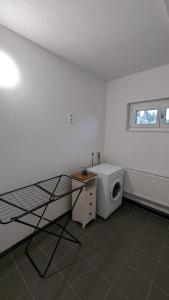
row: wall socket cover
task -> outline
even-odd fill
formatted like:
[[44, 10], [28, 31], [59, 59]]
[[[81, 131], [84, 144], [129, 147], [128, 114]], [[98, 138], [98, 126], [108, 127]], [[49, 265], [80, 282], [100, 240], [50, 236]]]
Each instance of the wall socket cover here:
[[73, 115], [70, 111], [70, 113], [68, 113], [68, 117], [67, 122], [71, 124], [72, 124], [73, 120]]

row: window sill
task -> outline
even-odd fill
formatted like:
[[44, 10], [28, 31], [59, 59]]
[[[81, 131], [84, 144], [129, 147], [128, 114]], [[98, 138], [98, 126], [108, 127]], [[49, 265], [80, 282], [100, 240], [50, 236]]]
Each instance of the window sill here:
[[165, 133], [169, 132], [169, 127], [167, 128], [156, 128], [158, 127], [152, 128], [145, 128], [141, 127], [143, 128], [128, 128], [127, 131], [130, 132], [164, 132], [162, 133], [167, 132]]

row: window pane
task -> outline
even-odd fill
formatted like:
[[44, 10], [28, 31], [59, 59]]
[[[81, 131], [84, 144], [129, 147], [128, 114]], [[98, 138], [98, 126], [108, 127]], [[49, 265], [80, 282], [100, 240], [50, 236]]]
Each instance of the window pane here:
[[169, 124], [169, 108], [167, 108], [166, 111], [166, 123]]
[[152, 109], [150, 110], [142, 110], [136, 111], [136, 124], [139, 125], [147, 125], [156, 124], [157, 122], [157, 109]]

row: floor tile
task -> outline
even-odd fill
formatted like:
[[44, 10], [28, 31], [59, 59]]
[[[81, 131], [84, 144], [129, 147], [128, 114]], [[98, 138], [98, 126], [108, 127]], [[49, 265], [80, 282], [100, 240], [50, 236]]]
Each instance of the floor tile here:
[[[31, 289], [32, 294], [33, 294], [35, 300], [53, 300], [57, 299], [58, 300], [62, 299], [66, 299], [65, 296], [66, 294], [71, 296], [68, 299], [76, 299], [74, 293], [72, 297], [72, 291], [66, 283], [60, 276], [58, 273], [54, 275], [44, 280], [42, 279], [35, 284]], [[69, 289], [68, 290], [68, 291], [65, 290]]]
[[23, 263], [28, 260], [25, 254], [26, 243], [24, 243], [24, 244], [18, 247], [11, 252], [11, 254], [15, 261], [18, 265]]
[[127, 266], [125, 266], [122, 270], [120, 274], [114, 284], [124, 295], [126, 295], [129, 300], [145, 300], [148, 292], [149, 285], [150, 283], [142, 277], [136, 272], [131, 269]]
[[16, 299], [17, 300], [34, 300], [31, 295], [27, 292], [23, 294]]
[[151, 223], [147, 224], [147, 225], [144, 231], [144, 233], [150, 236], [155, 240], [161, 243], [165, 242], [164, 241], [164, 240], [168, 226], [164, 223], [165, 224], [161, 223], [160, 225], [159, 220], [157, 224], [154, 223], [154, 221], [152, 225]]
[[169, 268], [169, 247], [164, 246], [162, 252], [160, 259], [160, 262], [163, 264], [167, 265]]
[[134, 211], [133, 208], [133, 204], [132, 206], [127, 203], [124, 203], [114, 212], [106, 219], [102, 219], [102, 224], [108, 227], [112, 232], [116, 231], [117, 228], [122, 225], [129, 216]]
[[164, 243], [165, 243], [165, 245], [169, 247], [169, 233], [168, 231], [166, 239]]
[[[17, 264], [20, 265], [25, 262], [29, 260], [28, 259], [25, 253], [25, 251], [27, 243], [24, 243], [24, 244], [18, 247], [14, 250], [11, 253], [12, 256]], [[30, 248], [30, 252], [33, 256], [36, 253], [38, 253], [39, 249], [35, 244], [36, 243], [32, 242], [30, 247], [29, 250]]]
[[[41, 247], [43, 247], [47, 245], [51, 242], [57, 240], [57, 237], [54, 236], [49, 234], [50, 233], [40, 232], [35, 236], [34, 240], [35, 240], [37, 244], [38, 243]], [[54, 224], [51, 225], [46, 227], [45, 230], [46, 230], [53, 233], [60, 234], [61, 232], [61, 228], [58, 226]]]
[[124, 201], [122, 201], [122, 204], [116, 212], [115, 210], [115, 214], [118, 213], [116, 214], [120, 214], [121, 218], [124, 219], [128, 217], [131, 213], [135, 211], [135, 206], [131, 204]]
[[9, 273], [2, 279], [0, 281], [0, 298], [4, 300], [12, 300], [17, 299], [17, 297], [25, 291], [26, 291], [26, 287], [25, 284], [18, 271], [15, 269]]
[[153, 285], [150, 292], [148, 299], [149, 300], [169, 300], [169, 295], [166, 294], [157, 287], [158, 286]]
[[[58, 248], [53, 261], [54, 263], [49, 270], [48, 276], [45, 280], [41, 279], [32, 266], [25, 254], [25, 244], [12, 251], [10, 255], [5, 257], [0, 260], [0, 299], [5, 300], [61, 300], [72, 299], [111, 300], [109, 299], [120, 300], [164, 300], [169, 299], [169, 254], [169, 232], [165, 243], [160, 260], [161, 264], [158, 267], [154, 282], [149, 295], [148, 299], [146, 297], [162, 247], [161, 243], [169, 223], [169, 220], [126, 202], [123, 202], [122, 206], [106, 220], [99, 217], [87, 225], [85, 230], [83, 230], [81, 224], [77, 222], [70, 221], [67, 229], [71, 231], [76, 237], [82, 241], [81, 247], [76, 244], [62, 240]], [[40, 268], [44, 269], [46, 261], [43, 250], [49, 257], [56, 242], [55, 237], [42, 233], [36, 237], [36, 241], [42, 250], [33, 242], [30, 250], [31, 254], [35, 259]], [[58, 227], [54, 224], [47, 228], [54, 232], [58, 232]], [[28, 292], [24, 280], [32, 291], [33, 297]], [[11, 255], [20, 269], [21, 275], [14, 264]], [[110, 290], [110, 283], [114, 283]], [[145, 233], [141, 234], [145, 227]], [[59, 221], [62, 225], [64, 220]], [[124, 267], [124, 262], [127, 263]], [[68, 236], [66, 232], [64, 235]]]
[[[61, 240], [57, 248], [53, 258], [53, 262], [55, 262], [57, 264], [58, 261], [62, 259], [62, 257], [66, 255], [70, 250], [71, 249], [70, 244], [69, 242], [62, 240]], [[44, 250], [48, 257], [52, 257], [51, 256], [56, 246], [56, 241], [52, 241], [52, 242], [45, 246], [43, 249]], [[76, 244], [77, 248], [79, 248], [79, 246], [80, 245]]]
[[135, 228], [125, 223], [124, 226], [123, 226], [117, 230], [115, 234], [119, 237], [120, 237], [120, 239], [129, 243], [135, 243], [139, 236], [139, 234], [138, 229]]
[[169, 294], [169, 268], [163, 265], [159, 264], [155, 278], [154, 283], [156, 284], [163, 290], [167, 293]]
[[135, 248], [131, 253], [127, 261], [127, 264], [135, 269], [139, 272], [144, 276], [150, 280], [152, 280], [155, 270], [157, 263], [157, 261], [153, 259], [149, 256], [147, 255], [143, 252], [138, 249]]
[[118, 235], [114, 235], [105, 245], [106, 248], [111, 252], [113, 257], [115, 257], [121, 261], [124, 262], [128, 256], [131, 250], [132, 250], [133, 244], [129, 243], [119, 236]]
[[128, 298], [124, 296], [119, 292], [121, 291], [119, 291], [114, 287], [112, 287], [109, 292], [107, 296], [106, 296], [104, 300], [127, 300]]
[[62, 274], [66, 280], [73, 284], [73, 283], [81, 274], [85, 269], [87, 266], [87, 264], [82, 257], [79, 256], [78, 253], [77, 253], [72, 250], [62, 259], [62, 260], [57, 263], [57, 268]]
[[104, 249], [102, 249], [99, 253], [94, 259], [92, 263], [92, 264], [105, 278], [111, 282], [114, 280], [122, 265], [122, 263], [114, 257], [113, 258], [112, 253]]
[[120, 208], [116, 211], [110, 216], [106, 219], [102, 219], [100, 222], [105, 226], [109, 228], [112, 232], [114, 232], [123, 224], [125, 220], [128, 215], [128, 214], [124, 216], [122, 216], [122, 209]]
[[[66, 284], [66, 281], [65, 284], [64, 284], [62, 289], [62, 286], [59, 290], [58, 295], [57, 293], [57, 298], [54, 298], [54, 300], [56, 299], [57, 300], [79, 300], [79, 296], [76, 293], [70, 286]], [[41, 300], [40, 298], [39, 300]]]
[[138, 230], [139, 231], [143, 230], [143, 229], [149, 218], [149, 214], [143, 210], [140, 209], [135, 211], [128, 217], [124, 223], [124, 227], [126, 225]]
[[82, 300], [103, 300], [108, 288], [109, 288], [109, 284], [94, 270], [89, 266], [82, 274], [73, 284], [73, 286], [76, 291]]
[[140, 238], [137, 243], [137, 247], [139, 248], [156, 260], [159, 258], [160, 253], [162, 245], [148, 236], [144, 234], [140, 237]]
[[88, 236], [83, 239], [81, 247], [74, 247], [74, 251], [75, 250], [85, 259], [89, 262], [91, 262], [95, 257], [98, 253], [100, 251], [101, 247], [100, 243], [95, 240], [89, 236]]
[[96, 219], [92, 220], [91, 219], [91, 223], [90, 221], [86, 226], [84, 230], [84, 233], [88, 235], [89, 233], [90, 235], [91, 230], [92, 230], [100, 224], [104, 224], [103, 223], [105, 220], [102, 218], [98, 216], [96, 216]]
[[169, 219], [164, 217], [160, 215], [158, 215], [152, 212], [149, 212], [150, 217], [149, 224], [157, 226], [163, 227], [164, 229], [168, 227], [169, 223]]
[[85, 231], [82, 227], [82, 224], [78, 223], [80, 222], [71, 221], [71, 219], [66, 228], [66, 229], [72, 233], [77, 239], [82, 240], [83, 240], [83, 239], [85, 236]]
[[99, 242], [99, 243], [104, 244], [112, 235], [112, 231], [108, 228], [107, 228], [101, 224], [97, 224], [99, 225], [92, 230], [91, 231], [89, 235], [91, 237]]
[[10, 255], [6, 255], [6, 256], [1, 258], [0, 261], [0, 279], [10, 271], [15, 268], [15, 264], [14, 264], [13, 260]]
[[[30, 261], [29, 260], [24, 263], [20, 265], [19, 266], [20, 272], [21, 270], [22, 275], [27, 283], [30, 288], [36, 281], [40, 279], [40, 277], [36, 270], [35, 269]], [[34, 261], [40, 270], [42, 272], [43, 272], [47, 264], [47, 258], [42, 254], [44, 253], [39, 253], [37, 254], [36, 254], [32, 257]]]

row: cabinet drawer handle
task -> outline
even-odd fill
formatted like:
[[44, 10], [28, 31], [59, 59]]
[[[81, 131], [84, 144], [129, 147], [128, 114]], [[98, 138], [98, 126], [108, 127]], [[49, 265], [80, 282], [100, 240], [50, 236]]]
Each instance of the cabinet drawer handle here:
[[93, 195], [92, 191], [90, 194], [91, 195]]
[[93, 203], [90, 203], [90, 205], [91, 207]]
[[90, 215], [92, 215], [91, 211], [89, 214]]

